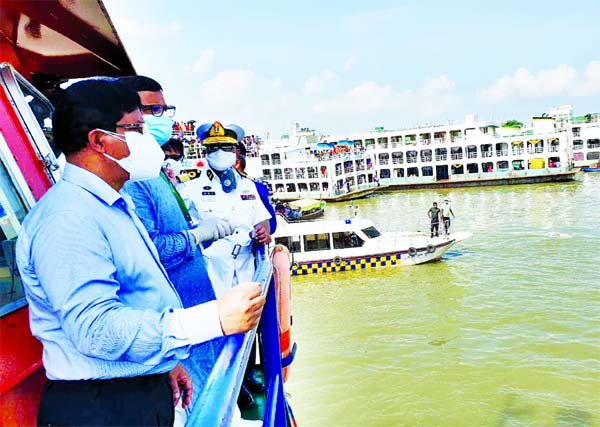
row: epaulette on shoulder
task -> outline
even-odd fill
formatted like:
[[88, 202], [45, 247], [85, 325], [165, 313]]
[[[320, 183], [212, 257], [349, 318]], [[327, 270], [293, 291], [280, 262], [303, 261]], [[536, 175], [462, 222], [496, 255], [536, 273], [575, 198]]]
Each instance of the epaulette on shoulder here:
[[202, 170], [195, 171], [193, 170], [181, 174], [177, 176], [177, 178], [178, 182], [183, 183], [190, 181], [197, 178], [201, 176], [202, 172]]

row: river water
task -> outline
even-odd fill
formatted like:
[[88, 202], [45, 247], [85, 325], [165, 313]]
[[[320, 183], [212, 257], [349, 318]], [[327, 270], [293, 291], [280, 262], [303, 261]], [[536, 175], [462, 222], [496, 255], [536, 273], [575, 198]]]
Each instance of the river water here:
[[[566, 183], [525, 185], [383, 193], [358, 201], [361, 216], [371, 218], [382, 231], [428, 229], [427, 211], [433, 201], [449, 196], [456, 216], [455, 231], [472, 231], [473, 237], [455, 246], [440, 262], [410, 267], [292, 277], [293, 337], [299, 348], [286, 389], [299, 426], [485, 426], [502, 427], [525, 426], [600, 426], [600, 174], [579, 174], [576, 182]], [[326, 209], [328, 219], [347, 215], [348, 203], [329, 204]]]

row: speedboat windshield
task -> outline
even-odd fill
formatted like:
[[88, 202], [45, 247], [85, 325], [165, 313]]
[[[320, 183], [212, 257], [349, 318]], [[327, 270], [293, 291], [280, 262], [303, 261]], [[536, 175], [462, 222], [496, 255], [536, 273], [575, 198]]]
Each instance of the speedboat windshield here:
[[381, 234], [379, 230], [378, 230], [373, 226], [369, 226], [369, 227], [362, 229], [363, 233], [369, 238], [375, 238], [380, 236]]

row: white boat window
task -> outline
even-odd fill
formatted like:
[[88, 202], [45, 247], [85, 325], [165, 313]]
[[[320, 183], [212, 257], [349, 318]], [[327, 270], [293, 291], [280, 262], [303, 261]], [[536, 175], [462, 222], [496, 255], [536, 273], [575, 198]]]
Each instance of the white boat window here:
[[275, 238], [275, 243], [277, 244], [281, 244], [287, 247], [291, 254], [292, 253], [296, 253], [301, 251], [300, 242], [300, 236], [285, 236], [283, 237], [279, 237]]
[[375, 238], [381, 236], [381, 233], [373, 226], [372, 226], [362, 229], [362, 231], [367, 237], [371, 238]]
[[57, 157], [60, 153], [56, 148], [53, 143], [52, 132], [52, 122], [51, 118], [54, 110], [52, 104], [27, 82], [18, 76], [16, 81], [23, 95], [25, 100], [28, 104], [53, 151]]
[[332, 234], [333, 240], [334, 249], [344, 249], [349, 248], [360, 247], [364, 245], [364, 241], [353, 232], [336, 232]]
[[322, 233], [320, 234], [312, 234], [304, 236], [304, 248], [305, 252], [322, 250], [327, 250], [331, 249], [329, 235], [328, 233]]
[[44, 166], [49, 179], [55, 183], [60, 177], [60, 166], [57, 160], [59, 153], [53, 143], [51, 124], [51, 119], [54, 109], [48, 99], [30, 83], [7, 64], [1, 64], [0, 69], [0, 82], [14, 108], [22, 126]]

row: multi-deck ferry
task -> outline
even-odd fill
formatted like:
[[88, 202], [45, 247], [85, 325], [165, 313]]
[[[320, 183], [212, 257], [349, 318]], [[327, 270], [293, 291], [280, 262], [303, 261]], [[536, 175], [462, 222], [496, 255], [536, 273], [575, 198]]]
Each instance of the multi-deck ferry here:
[[462, 124], [446, 124], [399, 130], [387, 130], [380, 128], [370, 132], [332, 135], [317, 137], [313, 130], [302, 129], [296, 124], [288, 138], [262, 145], [258, 159], [248, 161], [248, 170], [256, 176], [262, 176], [279, 200], [310, 198], [329, 200], [344, 200], [364, 196], [378, 189], [413, 189], [434, 186], [439, 187], [514, 184], [573, 180], [578, 166], [597, 162], [600, 157], [600, 115], [592, 114], [579, 118], [572, 118], [569, 106], [564, 106], [552, 116], [534, 117], [530, 127], [506, 127], [490, 121], [477, 121], [474, 116], [467, 116]]

